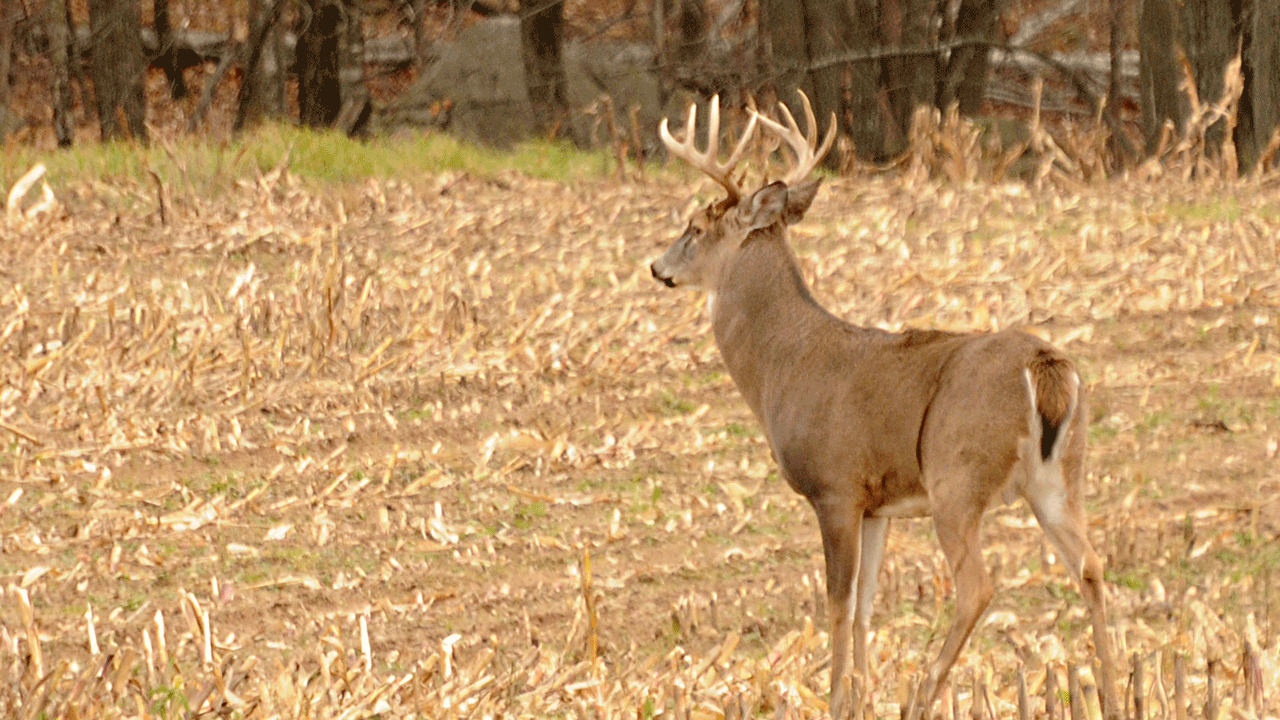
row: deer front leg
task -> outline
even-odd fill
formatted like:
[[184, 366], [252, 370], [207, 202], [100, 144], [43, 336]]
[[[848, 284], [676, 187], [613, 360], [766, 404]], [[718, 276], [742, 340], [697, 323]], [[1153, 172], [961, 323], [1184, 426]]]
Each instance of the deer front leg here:
[[856, 582], [857, 591], [853, 625], [853, 646], [854, 668], [865, 680], [869, 680], [867, 641], [870, 631], [870, 623], [878, 579], [883, 560], [889, 522], [889, 518], [867, 517], [862, 519], [861, 553]]
[[841, 716], [843, 707], [850, 700], [842, 692], [842, 681], [847, 671], [853, 620], [851, 604], [854, 582], [858, 575], [863, 516], [862, 508], [853, 503], [841, 500], [834, 502], [814, 501], [823, 541], [832, 644], [831, 681], [831, 708], [833, 717]]

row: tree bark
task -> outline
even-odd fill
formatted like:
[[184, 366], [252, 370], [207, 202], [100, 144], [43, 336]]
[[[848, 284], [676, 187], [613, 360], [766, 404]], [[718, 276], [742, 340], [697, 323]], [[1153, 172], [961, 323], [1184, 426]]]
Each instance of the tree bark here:
[[[980, 113], [989, 67], [990, 45], [982, 43], [964, 45], [952, 50], [939, 93], [938, 106], [945, 110], [953, 103], [957, 103], [962, 114], [972, 116]], [[994, 40], [998, 17], [995, 0], [961, 0], [955, 26], [955, 40], [981, 40], [989, 42]]]
[[106, 141], [131, 137], [146, 142], [144, 76], [146, 65], [142, 49], [138, 0], [89, 0], [91, 36], [91, 76], [94, 86], [102, 138]]
[[1248, 43], [1245, 52], [1246, 81], [1245, 98], [1248, 103], [1249, 133], [1240, 140], [1241, 167], [1252, 167], [1266, 150], [1273, 136], [1280, 128], [1280, 4], [1264, 0], [1254, 0]]
[[[1123, 0], [1109, 0], [1109, 59], [1108, 88], [1105, 111], [1110, 119], [1109, 128], [1120, 128], [1120, 59], [1123, 48], [1122, 41]], [[1124, 143], [1114, 135], [1115, 130], [1108, 138], [1108, 145], [1113, 169], [1123, 166], [1128, 160], [1123, 151]]]
[[154, 28], [156, 33], [159, 50], [156, 62], [164, 71], [168, 80], [171, 98], [177, 100], [185, 98], [189, 93], [182, 70], [177, 61], [173, 40], [173, 35], [169, 19], [169, 0], [153, 0]]
[[11, 93], [10, 74], [13, 37], [18, 16], [18, 10], [17, 3], [10, 0], [0, 0], [0, 141], [13, 129], [9, 127], [11, 114], [9, 107]]
[[[821, 124], [826, 124], [831, 112], [835, 111], [842, 130], [853, 143], [857, 153], [864, 158], [879, 160], [886, 158], [887, 101], [884, 95], [883, 67], [881, 59], [868, 59], [812, 71], [815, 92], [819, 99], [814, 108]], [[878, 0], [808, 0], [809, 6], [819, 11], [809, 14], [811, 23], [809, 41], [811, 58], [815, 59], [841, 52], [871, 50], [880, 44], [879, 26], [880, 10]], [[826, 165], [833, 166], [840, 161], [834, 152]]]
[[95, 106], [91, 80], [86, 69], [86, 64], [92, 65], [91, 41], [92, 31], [89, 26], [84, 27], [85, 32], [81, 33], [77, 27], [72, 12], [72, 0], [62, 0], [63, 13], [68, 31], [67, 43], [68, 61], [71, 78], [79, 88], [81, 106], [86, 114]]
[[427, 67], [427, 58], [425, 54], [426, 42], [426, 35], [425, 12], [426, 0], [411, 0], [410, 7], [413, 14], [411, 21], [414, 41], [413, 58], [413, 64], [420, 75]]
[[[1245, 85], [1233, 138], [1245, 166], [1251, 162], [1259, 117], [1255, 102], [1275, 86], [1275, 79], [1259, 82], [1258, 67], [1272, 67], [1276, 56], [1275, 29], [1258, 31], [1256, 24], [1259, 18], [1273, 17], [1276, 10], [1274, 0], [1144, 0], [1139, 21], [1140, 51], [1140, 88], [1148, 153], [1156, 150], [1163, 124], [1172, 120], [1180, 134], [1192, 109], [1191, 97], [1182, 87], [1188, 68], [1200, 107], [1218, 102], [1224, 90], [1224, 70], [1239, 50], [1243, 50]], [[1220, 119], [1208, 128], [1204, 139], [1206, 152], [1216, 153], [1222, 146], [1229, 123]], [[1263, 46], [1258, 53], [1251, 48], [1257, 41]]]
[[[1224, 69], [1235, 54], [1240, 36], [1231, 5], [1232, 0], [1186, 0], [1182, 5], [1181, 42], [1191, 67], [1200, 103], [1215, 103], [1222, 95]], [[1207, 148], [1221, 148], [1225, 123], [1221, 121], [1212, 125], [1206, 136]]]
[[335, 120], [335, 126], [348, 136], [363, 134], [372, 115], [372, 105], [366, 82], [363, 60], [364, 52], [363, 14], [359, 0], [345, 0], [343, 4], [344, 10], [344, 24], [342, 28], [342, 39], [339, 49], [339, 77], [342, 105], [338, 116]]
[[794, 101], [794, 91], [799, 88], [812, 97], [814, 93], [808, 72], [809, 58], [804, 3], [793, 0], [759, 0], [760, 10], [758, 20], [760, 74], [766, 87], [770, 87], [779, 99]]
[[[885, 140], [886, 150], [889, 155], [896, 155], [905, 149], [908, 135], [916, 108], [921, 105], [932, 105], [935, 100], [938, 65], [936, 56], [897, 56], [885, 58], [885, 73], [891, 121]], [[931, 0], [884, 0], [880, 34], [883, 42], [888, 46], [909, 47], [929, 47], [937, 42], [933, 9], [937, 4]]]
[[1180, 134], [1185, 124], [1186, 102], [1178, 87], [1182, 73], [1176, 54], [1176, 18], [1173, 0], [1143, 0], [1139, 21], [1140, 60], [1139, 65], [1139, 82], [1146, 152], [1150, 154], [1157, 151], [1165, 123], [1171, 121]]
[[706, 75], [703, 63], [706, 59], [709, 24], [709, 19], [704, 0], [679, 0], [675, 15], [676, 19], [676, 43], [673, 54], [677, 71], [686, 85], [703, 86], [698, 89], [705, 93], [713, 92], [717, 89], [709, 86], [705, 81]]
[[521, 35], [527, 89], [538, 130], [543, 135], [558, 135], [563, 130], [568, 116], [567, 81], [562, 58], [563, 32], [563, 3], [559, 0], [520, 0]]
[[263, 117], [284, 115], [283, 59], [279, 54], [278, 29], [286, 0], [251, 0], [249, 8], [250, 25], [248, 38], [244, 46], [243, 71], [237, 99], [237, 112], [232, 131], [239, 132], [247, 126], [260, 122]]
[[341, 83], [339, 75], [340, 61], [339, 47], [341, 43], [344, 11], [340, 0], [305, 0], [299, 20], [296, 65], [300, 122], [311, 127], [330, 127], [342, 109]]
[[52, 0], [45, 8], [47, 30], [49, 38], [49, 56], [53, 78], [52, 98], [53, 104], [52, 112], [53, 126], [58, 147], [65, 148], [73, 146], [74, 122], [73, 111], [74, 99], [71, 84], [72, 58], [79, 59], [74, 53], [66, 0]]

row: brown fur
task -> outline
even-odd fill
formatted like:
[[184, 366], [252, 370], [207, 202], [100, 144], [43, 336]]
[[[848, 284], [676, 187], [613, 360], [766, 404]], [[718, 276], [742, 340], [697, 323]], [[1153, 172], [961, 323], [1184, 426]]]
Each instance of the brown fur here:
[[[1074, 366], [1060, 351], [1036, 337], [1016, 330], [992, 334], [915, 331], [892, 333], [854, 326], [831, 315], [812, 298], [786, 241], [786, 225], [801, 218], [817, 191], [816, 180], [789, 187], [777, 182], [730, 206], [710, 205], [652, 266], [654, 276], [671, 286], [699, 287], [715, 293], [711, 324], [723, 358], [738, 389], [760, 421], [783, 478], [815, 508], [824, 545], [833, 643], [832, 676], [833, 707], [841, 702], [840, 689], [852, 653], [855, 671], [865, 674], [871, 603], [890, 517], [930, 514], [956, 581], [956, 615], [938, 657], [923, 680], [909, 718], [916, 720], [926, 715], [965, 642], [993, 596], [994, 586], [981, 558], [980, 525], [984, 510], [1011, 488], [1024, 497], [1078, 579], [1093, 620], [1100, 692], [1109, 718], [1118, 718], [1119, 708], [1102, 585], [1102, 563], [1089, 545], [1082, 505], [1086, 432], [1083, 395]], [[1028, 441], [1040, 436], [1039, 458], [1024, 452]], [[1025, 376], [1030, 371], [1034, 405]]]
[[1048, 423], [1056, 427], [1064, 420], [1071, 402], [1071, 386], [1069, 377], [1076, 372], [1073, 364], [1069, 359], [1050, 349], [1044, 348], [1038, 351], [1028, 366], [1036, 389], [1036, 403], [1039, 411]]
[[[704, 153], [669, 136], [664, 119], [659, 132], [669, 150], [707, 172], [727, 189], [728, 199], [708, 205], [651, 267], [654, 277], [671, 287], [695, 287], [713, 292], [712, 325], [718, 347], [736, 385], [762, 426], [782, 476], [815, 509], [823, 542], [832, 630], [832, 716], [847, 714], [842, 690], [851, 653], [855, 671], [866, 677], [871, 608], [890, 518], [929, 514], [955, 580], [956, 613], [941, 650], [922, 681], [906, 717], [919, 720], [928, 714], [950, 669], [995, 592], [982, 560], [980, 526], [985, 509], [1006, 492], [1021, 493], [1076, 578], [1092, 619], [1102, 701], [1109, 719], [1121, 717], [1114, 658], [1107, 631], [1102, 562], [1090, 546], [1082, 504], [1087, 414], [1077, 372], [1063, 354], [1040, 339], [1019, 331], [962, 334], [928, 331], [887, 332], [854, 326], [831, 315], [811, 296], [787, 241], [787, 226], [801, 220], [816, 195], [820, 180], [805, 179], [835, 139], [835, 119], [821, 148], [816, 146], [816, 124], [807, 99], [801, 94], [811, 132], [807, 139], [783, 105], [786, 126], [754, 113], [741, 141], [724, 164], [717, 161], [714, 141]], [[786, 141], [796, 154], [796, 166], [781, 181], [768, 184], [746, 198], [729, 176], [757, 122]], [[718, 100], [712, 99], [710, 138], [718, 133]], [[696, 111], [690, 110], [686, 132], [691, 139]]]

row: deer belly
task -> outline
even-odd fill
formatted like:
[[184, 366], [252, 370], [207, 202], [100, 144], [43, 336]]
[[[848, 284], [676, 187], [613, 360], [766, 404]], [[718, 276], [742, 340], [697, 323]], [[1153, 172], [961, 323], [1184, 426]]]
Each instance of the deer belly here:
[[891, 518], [900, 518], [923, 517], [931, 514], [928, 495], [922, 493], [892, 500], [871, 511], [870, 515], [874, 517]]

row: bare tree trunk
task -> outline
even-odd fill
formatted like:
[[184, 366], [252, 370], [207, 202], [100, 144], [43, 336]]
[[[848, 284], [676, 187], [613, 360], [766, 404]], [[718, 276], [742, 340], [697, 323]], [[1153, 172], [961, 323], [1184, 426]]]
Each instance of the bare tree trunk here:
[[[1198, 94], [1202, 101], [1216, 102], [1223, 92], [1223, 76], [1226, 65], [1236, 53], [1239, 36], [1233, 15], [1232, 0], [1187, 0], [1182, 5], [1182, 17], [1180, 39], [1193, 73]], [[1206, 136], [1207, 147], [1216, 148], [1221, 146], [1226, 122], [1219, 122], [1212, 126]]]
[[278, 48], [278, 28], [286, 0], [251, 0], [249, 8], [250, 28], [248, 37], [243, 49], [244, 55], [242, 65], [244, 69], [238, 93], [237, 112], [233, 127], [234, 132], [238, 132], [268, 116], [280, 116], [284, 114], [283, 95], [283, 75]]
[[938, 99], [939, 108], [947, 109], [953, 102], [957, 103], [962, 114], [971, 116], [980, 113], [989, 67], [990, 46], [985, 43], [995, 40], [998, 16], [995, 0], [961, 0], [955, 27], [955, 39], [966, 42], [951, 52], [950, 60], [945, 71]]
[[66, 0], [52, 0], [46, 7], [46, 23], [49, 40], [49, 54], [53, 77], [52, 99], [53, 103], [52, 116], [55, 135], [59, 148], [68, 148], [73, 144], [74, 128], [73, 106], [74, 100], [71, 84], [71, 59], [79, 57], [73, 53]]
[[1181, 72], [1176, 53], [1176, 18], [1173, 0], [1143, 0], [1139, 23], [1140, 62], [1139, 69], [1139, 81], [1146, 151], [1149, 155], [1157, 150], [1164, 124], [1171, 121], [1179, 133], [1184, 126], [1186, 107], [1184, 99], [1178, 88]]
[[[1190, 70], [1196, 95], [1202, 105], [1215, 102], [1221, 97], [1224, 87], [1224, 71], [1239, 49], [1250, 42], [1249, 27], [1258, 13], [1250, 9], [1254, 3], [1250, 0], [1144, 0], [1139, 21], [1140, 51], [1140, 81], [1147, 149], [1149, 153], [1157, 147], [1162, 125], [1172, 119], [1180, 133], [1190, 109], [1189, 98], [1181, 88], [1185, 74], [1183, 58]], [[1250, 137], [1253, 125], [1250, 113], [1254, 89], [1250, 78], [1253, 69], [1246, 66], [1246, 95], [1242, 99], [1239, 119], [1244, 127], [1237, 127], [1233, 140]], [[1220, 120], [1210, 127], [1205, 137], [1206, 149], [1215, 153], [1221, 146], [1228, 123]], [[1264, 13], [1274, 9], [1274, 0], [1257, 4]]]
[[342, 105], [339, 115], [335, 122], [336, 127], [349, 136], [363, 134], [372, 115], [372, 105], [366, 82], [363, 63], [364, 51], [363, 15], [357, 0], [344, 0], [344, 22], [342, 40], [339, 50], [339, 80], [341, 89]]
[[[1246, 79], [1245, 99], [1248, 103], [1248, 134], [1242, 133], [1240, 153], [1242, 167], [1251, 167], [1261, 159], [1260, 155], [1266, 150], [1273, 136], [1280, 128], [1280, 4], [1267, 0], [1254, 0], [1251, 24], [1248, 29], [1248, 42], [1245, 51]], [[1243, 117], [1240, 130], [1245, 130]]]
[[[882, 84], [880, 60], [870, 59], [818, 67], [810, 71], [814, 92], [814, 111], [820, 123], [825, 124], [834, 111], [842, 130], [852, 141], [860, 157], [880, 159], [884, 156], [884, 113], [881, 108], [880, 95]], [[874, 0], [806, 0], [807, 40], [811, 63], [843, 52], [868, 50], [879, 45], [879, 3]], [[837, 164], [840, 160], [834, 153], [829, 156], [828, 167]]]
[[157, 38], [157, 44], [159, 48], [158, 63], [165, 73], [169, 83], [171, 99], [178, 100], [185, 98], [189, 93], [181, 67], [179, 67], [173, 45], [173, 36], [169, 18], [169, 0], [153, 0], [153, 6], [154, 26]]
[[146, 65], [142, 50], [139, 7], [136, 0], [89, 0], [91, 39], [91, 74], [94, 86], [103, 141], [130, 137], [144, 142], [148, 139], [145, 124], [145, 96], [143, 82]]
[[[1122, 32], [1124, 1], [1120, 0], [1110, 0], [1109, 9], [1109, 67], [1108, 88], [1105, 111], [1110, 118], [1109, 127], [1116, 129], [1121, 127], [1119, 110], [1120, 98], [1120, 61], [1123, 41]], [[1113, 168], [1118, 168], [1127, 163], [1128, 159], [1124, 154], [1124, 144], [1113, 134], [1107, 139]]]
[[298, 34], [296, 65], [300, 121], [310, 127], [330, 127], [338, 116], [342, 106], [340, 71], [340, 49], [344, 12], [340, 0], [304, 0]]
[[290, 7], [296, 7], [296, 3], [288, 0], [277, 0], [281, 3], [282, 8], [276, 21], [268, 30], [263, 49], [263, 82], [262, 87], [264, 100], [269, 112], [278, 117], [286, 117], [288, 109], [287, 85], [294, 69], [293, 65], [295, 57], [287, 46], [286, 39], [287, 28], [285, 24], [284, 11]]
[[[885, 141], [887, 154], [896, 155], [905, 149], [907, 137], [916, 108], [921, 105], [932, 105], [935, 99], [938, 62], [936, 56], [899, 56], [886, 58], [885, 69], [889, 106], [892, 122], [888, 124]], [[881, 39], [886, 45], [905, 47], [928, 47], [937, 42], [934, 26], [936, 17], [931, 0], [884, 0], [881, 22]]]
[[567, 83], [562, 57], [563, 31], [563, 3], [558, 0], [521, 0], [520, 6], [521, 32], [526, 83], [538, 131], [545, 135], [559, 135], [566, 124], [568, 112]]
[[14, 0], [0, 0], [0, 141], [11, 132], [10, 121], [12, 114], [9, 108], [11, 96], [11, 85], [9, 80], [11, 68], [12, 42], [18, 17], [18, 3]]
[[71, 78], [79, 88], [80, 102], [83, 112], [87, 115], [96, 104], [92, 90], [92, 83], [86, 71], [84, 58], [88, 51], [86, 47], [82, 47], [76, 31], [77, 26], [73, 12], [73, 3], [69, 0], [62, 0], [61, 4], [64, 10], [65, 24], [67, 31], [67, 43], [68, 64]]
[[679, 0], [675, 15], [676, 19], [676, 40], [673, 57], [682, 82], [687, 85], [691, 85], [706, 93], [714, 92], [718, 89], [706, 82], [707, 74], [704, 64], [708, 47], [709, 18], [704, 0]]
[[424, 54], [424, 49], [426, 45], [425, 18], [426, 0], [411, 0], [412, 18], [412, 29], [414, 41], [414, 65], [420, 74], [425, 68], [427, 59]]
[[809, 55], [806, 32], [804, 3], [793, 0], [759, 0], [758, 30], [760, 49], [759, 53], [760, 71], [766, 87], [772, 88], [776, 96], [789, 102], [794, 100], [794, 93], [797, 88], [813, 97], [814, 93], [807, 70], [809, 63]]

